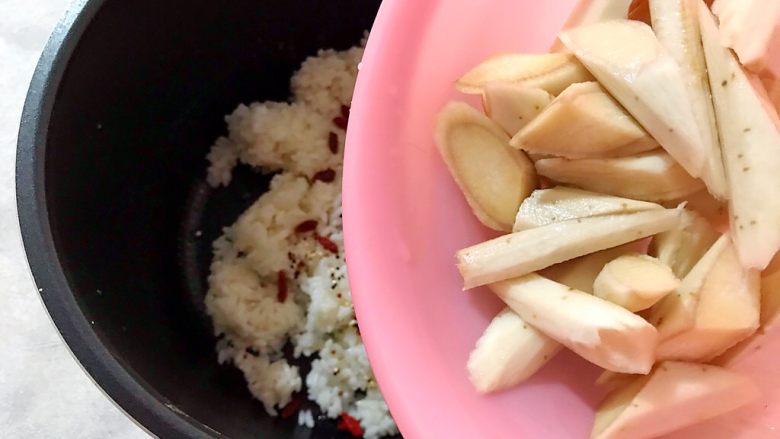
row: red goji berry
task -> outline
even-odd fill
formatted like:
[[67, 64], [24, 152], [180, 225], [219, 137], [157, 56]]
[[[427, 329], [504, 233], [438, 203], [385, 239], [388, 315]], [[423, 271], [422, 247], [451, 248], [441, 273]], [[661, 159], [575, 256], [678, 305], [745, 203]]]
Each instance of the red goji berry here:
[[329, 149], [333, 154], [337, 154], [339, 149], [338, 138], [337, 134], [335, 132], [331, 132], [329, 133], [328, 144]]
[[327, 183], [333, 182], [336, 176], [336, 172], [331, 169], [327, 169], [318, 172], [312, 177], [312, 181], [321, 181]]
[[287, 281], [287, 277], [284, 271], [279, 271], [277, 279], [277, 299], [280, 303], [284, 303], [286, 301], [288, 294]]
[[345, 117], [340, 116], [333, 118], [333, 121], [334, 125], [341, 129], [345, 130], [347, 129], [348, 121]]
[[319, 243], [327, 250], [335, 254], [338, 254], [338, 245], [328, 238], [323, 236], [317, 235], [316, 238]]
[[339, 422], [337, 425], [337, 429], [348, 432], [356, 437], [362, 437], [364, 432], [362, 427], [358, 420], [348, 414], [345, 412], [341, 413]]
[[297, 225], [294, 230], [297, 234], [306, 233], [315, 230], [318, 224], [317, 220], [306, 220]]

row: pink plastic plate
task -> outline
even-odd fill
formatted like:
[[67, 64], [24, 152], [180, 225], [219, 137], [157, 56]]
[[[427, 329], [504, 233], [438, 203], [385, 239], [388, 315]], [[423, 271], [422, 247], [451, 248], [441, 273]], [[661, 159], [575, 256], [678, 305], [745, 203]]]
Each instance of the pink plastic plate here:
[[462, 282], [454, 263], [454, 251], [491, 237], [491, 233], [477, 222], [443, 164], [432, 140], [435, 115], [450, 98], [465, 99], [452, 87], [456, 78], [490, 54], [503, 51], [544, 52], [574, 6], [575, 0], [389, 0], [382, 4], [363, 59], [352, 108], [346, 158], [343, 200], [347, 257], [354, 302], [371, 363], [393, 414], [406, 439], [437, 438], [530, 438], [565, 439], [589, 437], [594, 409], [603, 396], [592, 384], [599, 370], [565, 351], [526, 384], [492, 396], [477, 395], [468, 380], [465, 366], [470, 349], [501, 305], [487, 290], [461, 291]]

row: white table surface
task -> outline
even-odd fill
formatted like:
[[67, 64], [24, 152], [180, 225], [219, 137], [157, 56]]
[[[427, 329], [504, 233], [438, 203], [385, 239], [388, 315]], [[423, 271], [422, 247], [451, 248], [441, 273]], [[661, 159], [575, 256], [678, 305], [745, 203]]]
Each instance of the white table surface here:
[[31, 280], [23, 252], [17, 220], [14, 187], [14, 170], [16, 138], [25, 93], [40, 52], [59, 18], [67, 8], [70, 0], [0, 0], [0, 385], [0, 438], [146, 438], [150, 437], [121, 412], [93, 383], [77, 363], [63, 343], [44, 309]]

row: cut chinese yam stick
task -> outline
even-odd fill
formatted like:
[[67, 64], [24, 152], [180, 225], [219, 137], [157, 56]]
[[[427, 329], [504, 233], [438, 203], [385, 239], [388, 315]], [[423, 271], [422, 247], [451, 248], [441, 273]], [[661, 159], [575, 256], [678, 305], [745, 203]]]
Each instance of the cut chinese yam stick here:
[[654, 236], [649, 247], [648, 253], [670, 267], [676, 276], [683, 278], [701, 258], [720, 236], [704, 218], [690, 210], [686, 209], [682, 212], [679, 226], [666, 232]]
[[731, 244], [728, 235], [722, 235], [705, 253], [682, 280], [676, 292], [669, 295], [651, 308], [648, 315], [648, 319], [659, 331], [660, 343], [692, 328], [695, 322], [699, 296], [699, 292], [711, 270], [722, 254]]
[[519, 131], [530, 122], [548, 106], [553, 99], [551, 95], [542, 89], [507, 83], [490, 83], [485, 86], [483, 94], [483, 107], [487, 115], [511, 136], [515, 135]]
[[692, 177], [668, 154], [660, 150], [635, 156], [615, 158], [570, 160], [561, 158], [549, 158], [536, 161], [535, 166], [538, 174], [560, 183], [576, 186], [586, 190], [646, 201], [668, 201], [696, 193], [704, 187], [702, 182]]
[[709, 82], [698, 23], [698, 0], [650, 0], [649, 3], [652, 20], [652, 26], [660, 42], [680, 66], [685, 77], [693, 111], [706, 153], [705, 165], [701, 177], [712, 194], [719, 199], [728, 199], [727, 186], [711, 96]]
[[607, 215], [566, 221], [502, 236], [458, 251], [456, 255], [459, 270], [464, 280], [464, 288], [467, 289], [531, 273], [561, 262], [633, 241], [672, 229], [679, 222], [679, 209], [662, 209], [627, 214]]
[[618, 306], [581, 291], [576, 290], [535, 274], [529, 275], [490, 285], [491, 290], [528, 323], [589, 361], [606, 369], [626, 373], [647, 373], [653, 365], [657, 336], [655, 328], [640, 317]]
[[760, 280], [758, 271], [742, 268], [734, 247], [728, 239], [728, 244], [720, 254], [702, 283], [698, 293], [698, 302], [693, 326], [671, 338], [661, 341], [656, 354], [659, 359], [668, 359], [707, 362], [749, 336], [758, 328], [760, 316]]
[[721, 45], [718, 30], [714, 18], [705, 6], [699, 2], [700, 29], [709, 73], [730, 193], [731, 229], [743, 265], [750, 268], [763, 269], [780, 247], [780, 197], [767, 195], [780, 187], [780, 135], [777, 116], [773, 110], [767, 111], [765, 99], [757, 90], [742, 69], [732, 52]]
[[733, 49], [742, 65], [755, 72], [763, 68], [768, 62], [768, 57], [773, 51], [772, 45], [777, 43], [776, 37], [780, 15], [780, 2], [773, 0], [717, 0], [713, 5], [712, 10], [719, 19], [720, 41], [723, 46]]
[[512, 310], [507, 308], [502, 311], [494, 318], [478, 341], [467, 362], [467, 368], [471, 382], [480, 393], [487, 393], [501, 390], [515, 385], [529, 378], [560, 351], [562, 346], [557, 342], [528, 324]]
[[455, 180], [478, 219], [485, 225], [496, 230], [510, 231], [521, 202], [536, 188], [536, 177], [532, 162], [520, 151], [514, 150], [508, 146], [508, 136], [493, 122], [477, 110], [464, 103], [452, 103], [448, 105], [438, 114], [436, 132], [436, 143]]
[[595, 280], [593, 288], [594, 295], [623, 307], [634, 313], [648, 308], [678, 287], [680, 282], [669, 267], [657, 259], [647, 255], [629, 253], [607, 263], [603, 268]]
[[510, 145], [530, 153], [575, 158], [592, 158], [625, 156], [647, 151], [657, 148], [659, 144], [596, 82], [574, 83], [556, 97], [549, 106], [512, 138]]
[[560, 39], [577, 57], [600, 82], [692, 177], [701, 177], [707, 152], [702, 142], [690, 100], [687, 82], [681, 68], [662, 46], [649, 26], [643, 23], [627, 20], [614, 20], [569, 30], [561, 34]]
[[458, 90], [467, 94], [481, 94], [487, 84], [497, 82], [518, 84], [528, 87], [541, 88], [553, 95], [557, 95], [573, 83], [593, 80], [592, 76], [573, 55], [566, 53], [553, 53], [549, 54], [500, 54], [492, 56], [459, 78], [455, 85]]
[[749, 403], [759, 397], [760, 390], [747, 376], [716, 366], [670, 361], [665, 361], [656, 366], [650, 375], [639, 377], [612, 392], [597, 410], [591, 439], [647, 439], [654, 438], [726, 413]]
[[658, 204], [641, 201], [561, 186], [552, 188], [536, 190], [527, 198], [523, 201], [517, 214], [513, 228], [514, 232], [567, 220], [581, 218], [604, 215], [630, 213], [664, 208]]

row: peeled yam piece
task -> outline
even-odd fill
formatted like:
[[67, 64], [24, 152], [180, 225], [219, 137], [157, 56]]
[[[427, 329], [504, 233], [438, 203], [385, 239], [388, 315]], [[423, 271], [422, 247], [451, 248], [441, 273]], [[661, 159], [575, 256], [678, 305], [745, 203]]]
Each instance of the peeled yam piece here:
[[719, 19], [720, 41], [723, 46], [733, 49], [742, 65], [753, 71], [758, 71], [768, 63], [768, 56], [772, 51], [772, 44], [776, 42], [775, 37], [780, 17], [780, 2], [773, 0], [717, 0], [713, 5], [712, 10]]
[[654, 438], [726, 413], [749, 403], [760, 396], [759, 388], [747, 376], [716, 366], [670, 361], [664, 361], [655, 367], [650, 375], [636, 378], [630, 383], [612, 392], [597, 410], [591, 439], [645, 439]]
[[573, 55], [566, 53], [534, 54], [510, 54], [496, 54], [472, 69], [457, 80], [455, 85], [458, 90], [467, 94], [481, 94], [487, 84], [497, 82], [518, 84], [528, 87], [545, 89], [550, 94], [557, 95], [573, 83], [594, 80], [591, 75]]
[[547, 278], [572, 288], [589, 293], [593, 293], [593, 287], [595, 279], [607, 263], [623, 255], [637, 251], [640, 247], [639, 242], [633, 242], [627, 244], [589, 254], [564, 262], [557, 264], [540, 271], [539, 274]]
[[563, 346], [526, 323], [520, 316], [507, 307], [494, 318], [478, 341], [467, 362], [467, 368], [471, 382], [480, 393], [488, 393], [508, 388], [525, 380], [531, 376], [559, 352]]
[[699, 191], [704, 187], [702, 182], [690, 176], [672, 157], [661, 150], [635, 156], [615, 158], [570, 160], [561, 158], [549, 158], [536, 161], [535, 166], [538, 174], [560, 183], [573, 185], [586, 190], [646, 201], [664, 201], [676, 199]]
[[618, 306], [581, 291], [576, 290], [535, 274], [529, 275], [490, 285], [491, 290], [528, 323], [589, 361], [609, 370], [628, 373], [648, 373], [654, 361], [654, 351], [657, 339], [656, 329], [640, 317]]
[[669, 231], [654, 236], [648, 250], [649, 254], [656, 257], [662, 262], [670, 267], [675, 275], [680, 278], [684, 277], [701, 258], [720, 236], [704, 218], [685, 207], [681, 215], [680, 221], [677, 227]]
[[690, 271], [682, 280], [676, 292], [670, 294], [650, 309], [647, 320], [659, 330], [660, 343], [692, 328], [695, 323], [700, 291], [704, 284], [707, 277], [724, 251], [731, 245], [729, 237], [723, 234], [696, 263]]
[[[568, 29], [608, 20], [626, 18], [631, 0], [580, 0], [570, 15], [562, 29]], [[559, 51], [565, 49], [557, 38], [550, 51]]]
[[728, 199], [728, 192], [713, 106], [710, 91], [710, 86], [698, 23], [698, 0], [649, 0], [649, 4], [653, 28], [660, 42], [682, 69], [691, 101], [692, 108], [706, 153], [705, 163], [701, 177], [712, 194], [719, 199]]
[[510, 231], [520, 204], [536, 187], [536, 177], [533, 165], [524, 154], [509, 147], [507, 135], [491, 120], [467, 104], [451, 102], [438, 114], [436, 130], [436, 143], [455, 180], [478, 219], [485, 225], [496, 230]]
[[567, 220], [603, 215], [630, 213], [663, 208], [658, 204], [641, 201], [561, 186], [557, 186], [552, 188], [535, 190], [530, 196], [523, 201], [517, 214], [513, 228], [514, 232]]
[[691, 176], [698, 177], [702, 175], [707, 152], [702, 142], [690, 100], [686, 78], [680, 67], [661, 45], [650, 27], [643, 23], [627, 20], [613, 20], [570, 30], [562, 33], [560, 39], [577, 57], [600, 82]]
[[671, 338], [661, 341], [656, 352], [658, 359], [668, 359], [694, 361], [708, 361], [717, 356], [755, 332], [759, 325], [760, 313], [760, 278], [757, 270], [743, 268], [734, 247], [729, 240], [727, 245], [720, 254], [704, 280], [698, 292], [698, 301], [693, 327]]
[[733, 53], [720, 44], [719, 33], [714, 18], [706, 7], [700, 3], [699, 12], [701, 34], [709, 73], [730, 193], [731, 230], [743, 265], [750, 268], [763, 269], [780, 247], [780, 197], [766, 196], [780, 186], [780, 133], [777, 128], [780, 122], [773, 110], [767, 111], [765, 101], [743, 71]]
[[616, 246], [669, 230], [679, 222], [679, 211], [675, 209], [661, 209], [628, 214], [608, 215], [566, 221], [502, 236], [458, 251], [456, 255], [459, 270], [464, 280], [464, 289], [471, 288], [527, 274], [584, 255]]
[[553, 98], [550, 94], [539, 88], [533, 88], [511, 83], [490, 83], [485, 86], [483, 93], [483, 107], [486, 114], [508, 134], [512, 136], [525, 126], [539, 114], [549, 105]]
[[573, 83], [553, 100], [551, 104], [512, 138], [510, 145], [530, 153], [550, 155], [572, 158], [592, 158], [626, 156], [658, 148], [658, 143], [596, 82]]
[[649, 308], [659, 300], [676, 289], [680, 282], [669, 267], [657, 259], [650, 256], [635, 253], [621, 256], [607, 263], [603, 268], [595, 280], [593, 288], [594, 295], [623, 307], [633, 312]]

